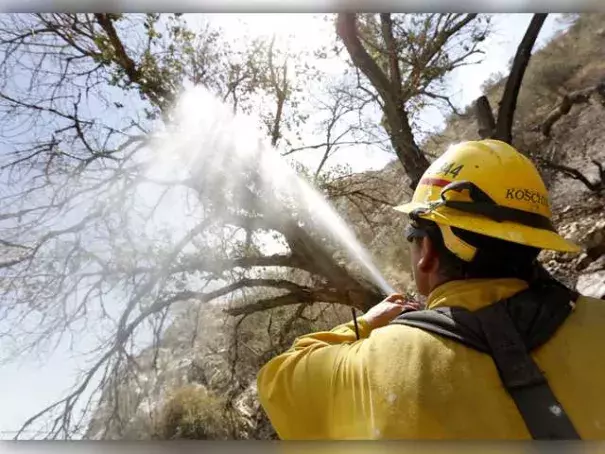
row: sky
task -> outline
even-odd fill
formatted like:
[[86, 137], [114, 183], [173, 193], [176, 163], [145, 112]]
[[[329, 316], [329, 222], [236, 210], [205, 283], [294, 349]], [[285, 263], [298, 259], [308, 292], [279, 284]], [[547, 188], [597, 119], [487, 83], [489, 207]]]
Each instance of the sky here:
[[[533, 14], [499, 14], [492, 16], [493, 31], [486, 40], [484, 48], [486, 52], [480, 64], [460, 67], [451, 74], [449, 82], [452, 102], [458, 107], [465, 107], [482, 95], [481, 84], [493, 74], [507, 71], [509, 61], [513, 56]], [[269, 38], [275, 33], [278, 42], [287, 43], [294, 51], [317, 47], [323, 43], [333, 42], [335, 35], [332, 23], [312, 14], [257, 14], [214, 14], [211, 22], [224, 28], [225, 32], [236, 38], [247, 32], [254, 36], [263, 36]], [[371, 169], [380, 169], [394, 158], [393, 154], [377, 152], [376, 148], [359, 147], [354, 150], [349, 149], [340, 155], [335, 155], [331, 164], [347, 163], [356, 171]], [[558, 22], [559, 14], [550, 14], [544, 24], [534, 48], [539, 49], [564, 27]], [[424, 130], [435, 130], [443, 126], [444, 118], [444, 111], [433, 108], [422, 113], [419, 120]], [[339, 74], [346, 65], [341, 61], [323, 62], [322, 70], [335, 74]], [[311, 167], [318, 161], [321, 150], [314, 155], [308, 151], [295, 157]], [[192, 23], [203, 19], [203, 15], [188, 17]]]
[[[26, 419], [59, 397], [72, 385], [76, 373], [77, 361], [69, 357], [65, 351], [58, 351], [51, 356], [37, 359], [23, 358], [20, 362], [2, 366], [0, 377], [0, 438], [10, 438]], [[493, 73], [506, 71], [510, 59], [513, 55], [531, 17], [529, 14], [497, 15], [494, 21], [494, 32], [485, 42], [486, 56], [481, 64], [461, 68], [452, 75], [451, 84], [455, 105], [466, 106], [479, 96], [481, 84]], [[333, 39], [333, 30], [331, 24], [320, 21], [312, 15], [290, 14], [271, 15], [267, 14], [221, 14], [210, 18], [235, 39], [246, 31], [253, 35], [276, 36], [294, 47], [300, 49]], [[336, 156], [336, 162], [346, 160], [357, 171], [373, 168], [380, 168], [393, 159], [393, 154], [380, 153], [361, 147], [342, 156]], [[541, 32], [538, 42], [538, 48], [549, 40], [561, 27], [552, 14], [547, 20]], [[439, 128], [444, 120], [441, 112], [433, 110], [423, 113], [421, 120], [428, 128]], [[308, 160], [307, 164], [312, 165], [313, 156], [305, 155], [298, 159]], [[328, 63], [336, 73], [340, 69], [339, 63]]]

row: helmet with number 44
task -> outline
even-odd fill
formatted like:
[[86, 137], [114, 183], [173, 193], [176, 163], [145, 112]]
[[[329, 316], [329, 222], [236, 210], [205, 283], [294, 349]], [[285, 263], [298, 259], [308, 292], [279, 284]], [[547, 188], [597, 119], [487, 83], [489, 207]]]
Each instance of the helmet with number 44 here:
[[451, 236], [451, 226], [495, 238], [537, 248], [576, 253], [580, 248], [558, 234], [553, 225], [548, 192], [538, 171], [528, 158], [506, 143], [494, 140], [463, 142], [452, 146], [427, 169], [416, 188], [411, 202], [394, 208], [399, 211], [409, 214], [413, 220], [419, 218], [435, 222], [440, 228], [446, 240]]

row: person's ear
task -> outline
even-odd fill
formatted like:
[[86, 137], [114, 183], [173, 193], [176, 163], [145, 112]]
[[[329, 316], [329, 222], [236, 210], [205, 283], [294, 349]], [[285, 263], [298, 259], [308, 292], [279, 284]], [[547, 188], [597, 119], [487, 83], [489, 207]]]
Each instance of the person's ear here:
[[439, 269], [439, 260], [437, 251], [434, 245], [429, 237], [423, 237], [421, 244], [420, 253], [420, 257], [417, 265], [419, 270], [426, 274], [429, 274], [435, 272]]

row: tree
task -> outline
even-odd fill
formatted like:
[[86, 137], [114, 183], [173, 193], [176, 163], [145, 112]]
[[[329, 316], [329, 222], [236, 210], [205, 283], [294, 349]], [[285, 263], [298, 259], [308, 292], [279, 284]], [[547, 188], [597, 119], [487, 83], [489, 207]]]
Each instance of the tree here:
[[[281, 306], [333, 302], [366, 309], [382, 296], [380, 289], [349, 271], [343, 262], [334, 258], [335, 247], [323, 234], [306, 229], [300, 217], [292, 214], [291, 200], [264, 187], [261, 155], [240, 162], [234, 153], [190, 155], [189, 168], [180, 167], [167, 179], [149, 171], [158, 166], [157, 140], [169, 151], [160, 168], [193, 143], [153, 139], [153, 130], [173, 139], [183, 112], [170, 109], [185, 83], [201, 84], [230, 104], [229, 110], [250, 112], [260, 99], [273, 99], [273, 108], [257, 112], [265, 121], [270, 142], [277, 144], [283, 137], [283, 128], [296, 124], [296, 97], [305, 81], [303, 69], [269, 43], [255, 41], [243, 49], [234, 49], [211, 27], [193, 33], [182, 16], [111, 14], [10, 14], [0, 17], [0, 45], [4, 54], [0, 67], [5, 77], [0, 93], [3, 122], [2, 139], [10, 150], [3, 155], [2, 239], [4, 258], [0, 264], [2, 274], [4, 339], [19, 338], [13, 346], [15, 354], [57, 346], [71, 337], [88, 346], [88, 365], [70, 393], [27, 420], [24, 430], [43, 420], [48, 424], [42, 428], [48, 438], [69, 438], [82, 433], [100, 391], [108, 391], [119, 375], [136, 373], [139, 345], [161, 335], [181, 306], [219, 300], [260, 288], [272, 289], [270, 296], [228, 308], [234, 317]], [[269, 274], [265, 269], [290, 269], [305, 278], [298, 281]], [[187, 211], [182, 226], [169, 225], [170, 209]], [[264, 253], [269, 234], [282, 244], [284, 252]], [[209, 131], [206, 144], [226, 138], [217, 131]], [[216, 105], [215, 119], [228, 119], [228, 113]], [[224, 169], [230, 173], [211, 172], [199, 178], [205, 168]]]
[[469, 63], [469, 58], [482, 52], [479, 47], [488, 32], [489, 20], [476, 14], [369, 14], [339, 13], [337, 20], [337, 34], [341, 38], [355, 68], [361, 72], [370, 84], [369, 88], [360, 79], [358, 86], [369, 97], [380, 106], [384, 115], [384, 126], [389, 135], [393, 149], [410, 179], [410, 185], [413, 189], [430, 163], [415, 140], [411, 118], [417, 110], [432, 102], [437, 102], [453, 108], [449, 98], [442, 93], [440, 86], [447, 74], [456, 68]]
[[[430, 163], [416, 141], [410, 118], [416, 109], [424, 107], [430, 102], [439, 101], [456, 113], [456, 109], [439, 86], [449, 72], [462, 65], [471, 64], [469, 57], [481, 53], [480, 45], [489, 31], [489, 19], [476, 14], [434, 14], [420, 15], [364, 14], [340, 13], [337, 22], [337, 33], [344, 44], [355, 68], [364, 74], [370, 86], [366, 86], [360, 81], [357, 85], [377, 102], [384, 114], [384, 126], [388, 133], [394, 150], [410, 180], [410, 185], [413, 189]], [[495, 117], [486, 95], [478, 98], [475, 103], [475, 112], [481, 138], [493, 138], [512, 143], [513, 121], [520, 89], [533, 47], [546, 18], [547, 14], [535, 14], [529, 24], [525, 34], [517, 49]]]
[[[483, 138], [491, 138], [501, 140], [509, 144], [513, 144], [513, 127], [519, 94], [525, 73], [529, 64], [533, 47], [548, 14], [535, 14], [532, 18], [515, 54], [499, 105], [498, 111], [495, 117], [487, 97], [482, 95], [475, 102], [475, 112], [479, 128], [479, 135]], [[569, 113], [573, 105], [589, 103], [591, 99], [596, 98], [597, 102], [605, 105], [605, 81], [601, 80], [597, 84], [571, 92], [563, 92], [562, 98], [557, 106], [542, 120], [540, 125], [535, 129], [539, 129], [546, 142], [550, 142], [552, 128], [561, 118]], [[597, 178], [594, 182], [579, 170], [555, 161], [546, 156], [554, 154], [548, 151], [538, 152], [528, 152], [542, 169], [558, 173], [564, 177], [579, 181], [592, 192], [598, 195], [602, 195], [605, 184], [605, 168], [603, 164], [595, 160], [590, 160], [597, 168]], [[571, 26], [579, 20], [578, 14], [564, 14], [560, 20], [566, 25]], [[559, 90], [562, 81], [569, 77], [567, 72], [556, 67], [555, 74], [560, 79], [555, 85]], [[558, 146], [557, 142], [549, 144], [548, 149], [552, 150]], [[552, 57], [552, 65], [556, 65], [557, 61]], [[539, 84], [544, 84], [543, 77]]]
[[495, 119], [488, 99], [484, 95], [475, 101], [477, 119], [479, 126], [479, 133], [482, 138], [493, 138], [512, 144], [512, 133], [513, 121], [523, 77], [530, 60], [533, 47], [548, 14], [535, 14], [529, 24], [524, 36], [517, 49], [506, 83], [497, 114], [497, 120]]

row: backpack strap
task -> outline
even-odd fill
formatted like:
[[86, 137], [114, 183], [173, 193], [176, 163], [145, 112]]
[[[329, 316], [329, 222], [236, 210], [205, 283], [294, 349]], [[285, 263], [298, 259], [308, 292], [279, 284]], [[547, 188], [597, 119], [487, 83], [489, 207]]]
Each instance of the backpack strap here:
[[534, 287], [474, 312], [461, 308], [442, 308], [404, 313], [392, 322], [419, 328], [442, 336], [484, 353], [491, 354], [503, 384], [514, 401], [533, 439], [544, 440], [580, 438], [572, 423], [550, 388], [546, 379], [531, 356], [529, 352], [543, 344], [550, 338], [565, 320], [573, 308], [573, 302], [579, 295], [559, 285], [543, 285]]
[[545, 377], [535, 363], [508, 313], [504, 304], [494, 304], [479, 311], [475, 314], [479, 320], [493, 359], [498, 370], [501, 380], [514, 401], [525, 422], [526, 426], [534, 439], [541, 440], [568, 439], [580, 439], [572, 423], [551, 390]]
[[481, 331], [480, 323], [473, 313], [465, 309], [454, 307], [441, 307], [431, 310], [422, 310], [407, 312], [403, 314], [391, 322], [391, 324], [402, 324], [422, 329], [452, 340], [484, 353], [489, 353], [489, 348]]

